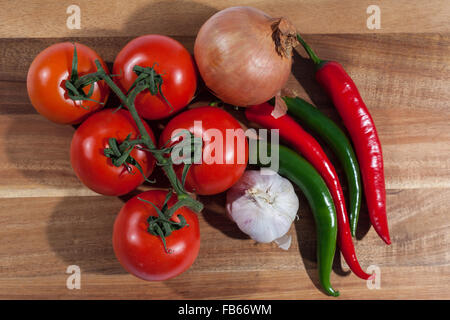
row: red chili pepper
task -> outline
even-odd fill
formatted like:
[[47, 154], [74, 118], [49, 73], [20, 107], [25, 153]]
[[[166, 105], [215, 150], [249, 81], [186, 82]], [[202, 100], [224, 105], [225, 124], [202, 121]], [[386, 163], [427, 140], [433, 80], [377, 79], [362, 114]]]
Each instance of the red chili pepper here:
[[386, 212], [386, 197], [382, 150], [374, 122], [366, 106], [363, 101], [357, 88], [353, 81], [340, 64], [334, 61], [326, 61], [319, 59], [316, 55], [298, 34], [297, 38], [313, 61], [317, 68], [316, 77], [317, 81], [323, 86], [331, 98], [347, 129], [352, 139], [359, 162], [365, 193], [367, 205], [371, 222], [379, 236], [383, 239], [386, 244], [391, 244], [388, 227]]
[[320, 174], [326, 183], [331, 193], [336, 210], [338, 225], [338, 241], [340, 249], [347, 263], [352, 271], [359, 277], [366, 280], [373, 277], [364, 272], [360, 266], [356, 256], [347, 215], [343, 192], [340, 183], [334, 167], [318, 142], [308, 133], [292, 118], [287, 114], [277, 118], [272, 116], [273, 107], [267, 103], [262, 104], [246, 108], [245, 113], [247, 119], [269, 129], [279, 129], [280, 137], [290, 144], [310, 162]]

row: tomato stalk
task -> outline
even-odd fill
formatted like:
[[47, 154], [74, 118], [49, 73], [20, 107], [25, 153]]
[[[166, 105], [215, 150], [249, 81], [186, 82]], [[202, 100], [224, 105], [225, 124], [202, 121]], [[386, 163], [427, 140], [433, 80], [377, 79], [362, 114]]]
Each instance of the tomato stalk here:
[[173, 111], [173, 107], [164, 95], [162, 91], [161, 87], [163, 83], [162, 74], [157, 73], [154, 68], [157, 63], [155, 62], [151, 68], [147, 67], [142, 67], [136, 64], [133, 68], [133, 70], [138, 76], [134, 83], [129, 90], [130, 91], [135, 88], [136, 83], [141, 83], [143, 88], [138, 91], [139, 92], [147, 88], [148, 88], [152, 96], [153, 95], [159, 94], [169, 106], [171, 109], [170, 113]]
[[[79, 77], [77, 67], [78, 69], [78, 59], [76, 46], [74, 44], [74, 50], [72, 62], [72, 68], [71, 72], [70, 79], [65, 82], [65, 86], [67, 90], [67, 93], [70, 98], [75, 101], [83, 101], [85, 100], [97, 102], [103, 105], [104, 103], [95, 100], [90, 98], [94, 91], [94, 83], [101, 80], [101, 73], [99, 72], [92, 73]], [[91, 84], [91, 86], [87, 94], [83, 89]], [[82, 105], [80, 106], [84, 108], [89, 109]], [[103, 73], [105, 72], [102, 67]]]
[[167, 248], [165, 237], [170, 236], [173, 231], [178, 230], [188, 225], [185, 218], [181, 214], [177, 215], [179, 222], [177, 222], [170, 220], [175, 211], [183, 206], [178, 200], [172, 207], [168, 208], [168, 203], [171, 197], [171, 192], [169, 192], [166, 197], [161, 209], [156, 206], [155, 204], [147, 200], [138, 197], [139, 200], [149, 204], [153, 206], [156, 211], [158, 215], [157, 217], [153, 216], [148, 217], [147, 221], [149, 226], [148, 227], [148, 233], [158, 236], [162, 239], [165, 250], [168, 253], [172, 253]]
[[[178, 197], [177, 207], [185, 206], [199, 213], [203, 208], [203, 204], [200, 202], [192, 198], [184, 188], [183, 183], [178, 178], [173, 167], [173, 164], [170, 159], [157, 149], [145, 128], [143, 123], [134, 105], [134, 101], [138, 93], [148, 88], [148, 81], [143, 77], [138, 79], [127, 97], [108, 75], [102, 67], [99, 60], [95, 60], [98, 72], [96, 72], [100, 78], [106, 82], [113, 92], [115, 92], [124, 105], [127, 107], [135, 122], [141, 135], [140, 141], [147, 147], [149, 152], [151, 152], [167, 176], [174, 190]], [[160, 93], [160, 85], [158, 90]]]
[[129, 134], [123, 142], [119, 145], [116, 138], [109, 138], [108, 145], [109, 143], [109, 148], [104, 148], [104, 155], [112, 160], [113, 165], [117, 167], [124, 165], [129, 173], [132, 174], [132, 170], [130, 166], [131, 165], [135, 166], [139, 171], [143, 177], [145, 181], [152, 183], [152, 181], [147, 178], [141, 166], [138, 161], [131, 156], [132, 150], [139, 144], [145, 143], [142, 139], [130, 140], [131, 134]]

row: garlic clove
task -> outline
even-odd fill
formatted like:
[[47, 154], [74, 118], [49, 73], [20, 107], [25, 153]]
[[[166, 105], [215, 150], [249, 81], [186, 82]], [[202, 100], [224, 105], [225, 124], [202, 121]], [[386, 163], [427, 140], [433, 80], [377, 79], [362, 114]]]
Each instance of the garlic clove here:
[[279, 238], [274, 240], [274, 241], [279, 247], [280, 248], [284, 250], [288, 250], [290, 248], [292, 240], [292, 236], [287, 234], [286, 234]]

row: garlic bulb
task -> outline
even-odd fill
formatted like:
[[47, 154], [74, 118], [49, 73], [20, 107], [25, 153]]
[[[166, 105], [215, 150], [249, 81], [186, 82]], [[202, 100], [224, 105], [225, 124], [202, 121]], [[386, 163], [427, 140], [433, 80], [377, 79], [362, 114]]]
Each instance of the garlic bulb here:
[[236, 184], [227, 191], [227, 211], [233, 221], [238, 225], [239, 229], [258, 242], [266, 243], [274, 241], [282, 248], [288, 250], [291, 240], [290, 236], [285, 236], [296, 216], [299, 206], [299, 200], [290, 181], [282, 177], [273, 170], [262, 168], [260, 171], [256, 170], [247, 170]]

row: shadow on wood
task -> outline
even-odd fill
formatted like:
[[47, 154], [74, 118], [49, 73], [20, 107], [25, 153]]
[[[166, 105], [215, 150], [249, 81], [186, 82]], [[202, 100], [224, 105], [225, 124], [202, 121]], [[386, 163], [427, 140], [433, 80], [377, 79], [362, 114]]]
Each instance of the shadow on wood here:
[[314, 105], [320, 108], [320, 107], [324, 106], [332, 107], [332, 102], [326, 95], [325, 91], [320, 87], [315, 78], [315, 67], [313, 63], [309, 58], [305, 58], [299, 54], [297, 50], [302, 50], [299, 45], [296, 50], [293, 50], [293, 59], [292, 74], [297, 81], [299, 82]]
[[366, 204], [364, 194], [362, 198], [362, 203], [359, 217], [356, 231], [355, 238], [358, 240], [362, 240], [366, 235], [369, 231], [371, 227], [371, 224]]
[[[178, 0], [176, 1], [167, 1], [153, 2], [141, 7], [128, 17], [127, 21], [123, 26], [119, 36], [124, 34], [131, 39], [146, 34], [161, 34], [169, 36], [175, 36], [176, 39], [187, 38], [191, 39], [183, 44], [190, 52], [193, 52], [193, 45], [192, 36], [187, 37], [183, 36], [176, 36], [180, 30], [185, 30], [187, 25], [189, 29], [195, 30], [194, 36], [208, 18], [218, 11], [218, 10], [208, 5], [191, 1]], [[116, 30], [107, 30], [101, 28], [97, 29], [90, 29], [85, 36], [94, 36], [99, 33], [102, 34], [117, 34]], [[159, 13], [150, 21], [141, 13], [150, 11]]]
[[[299, 252], [306, 271], [311, 281], [318, 290], [322, 290], [319, 281], [317, 269], [317, 239], [314, 220], [311, 212], [309, 208], [298, 212], [298, 218], [294, 222], [298, 245]], [[305, 197], [299, 190], [295, 190], [301, 203], [308, 203]], [[301, 208], [306, 208], [306, 206], [302, 206]]]
[[110, 275], [113, 274], [122, 274], [127, 272], [121, 266], [115, 256], [112, 244], [113, 225], [116, 216], [122, 206], [122, 202], [116, 197], [92, 197], [64, 197], [54, 210], [47, 224], [47, 233], [48, 241], [53, 251], [57, 254], [69, 265], [78, 265], [82, 273], [87, 272]]
[[[170, 26], [169, 30], [174, 30], [174, 31], [186, 29], [186, 24], [190, 25], [194, 29], [196, 34], [205, 21], [211, 16], [218, 11], [218, 10], [208, 5], [192, 1], [179, 0], [175, 1], [162, 1], [149, 4], [135, 11], [135, 13], [129, 17], [128, 21], [123, 29], [136, 30], [136, 25], [139, 25], [140, 34], [148, 34], [155, 33], [154, 25], [167, 25], [167, 21], [170, 21]], [[143, 21], [141, 12], [151, 11], [160, 13], [159, 14], [158, 18], [151, 21]], [[188, 50], [192, 51], [190, 47]]]
[[[319, 281], [317, 261], [317, 238], [315, 222], [311, 211], [308, 206], [303, 206], [304, 210], [302, 210], [298, 213], [299, 219], [294, 222], [296, 231], [299, 251], [305, 267], [305, 269], [309, 277], [318, 290], [324, 293]], [[334, 273], [340, 276], [348, 276], [352, 273], [350, 270], [346, 271], [342, 269], [342, 260], [338, 244], [336, 248], [332, 269]], [[306, 197], [297, 190], [296, 190], [301, 203], [307, 203]]]
[[236, 223], [231, 220], [228, 216], [226, 212], [226, 192], [219, 194], [212, 197], [201, 197], [200, 200], [204, 205], [205, 207], [201, 214], [207, 223], [214, 228], [231, 238], [238, 239], [249, 239], [250, 237], [241, 231], [238, 227]]

